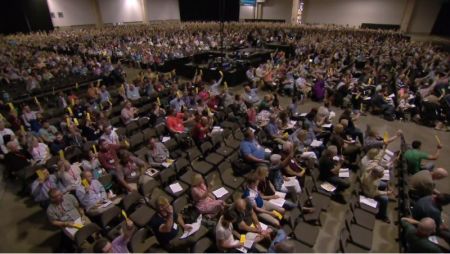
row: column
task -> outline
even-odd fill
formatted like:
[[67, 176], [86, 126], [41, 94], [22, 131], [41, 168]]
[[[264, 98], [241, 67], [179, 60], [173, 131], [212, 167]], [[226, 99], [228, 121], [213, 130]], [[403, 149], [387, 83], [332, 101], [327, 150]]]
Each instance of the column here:
[[292, 9], [290, 23], [292, 24], [296, 24], [297, 22], [298, 13], [299, 5], [299, 0], [292, 0]]
[[147, 11], [148, 3], [147, 5], [147, 0], [141, 0], [141, 6], [143, 21], [141, 21], [145, 24], [148, 24], [149, 22], [149, 18], [147, 14], [148, 13]]
[[400, 31], [405, 33], [408, 32], [409, 27], [412, 17], [416, 4], [416, 0], [407, 0], [406, 4], [402, 18], [400, 26]]
[[96, 26], [99, 27], [103, 26], [102, 14], [101, 16], [101, 14], [99, 5], [98, 0], [91, 0], [91, 1], [96, 18]]

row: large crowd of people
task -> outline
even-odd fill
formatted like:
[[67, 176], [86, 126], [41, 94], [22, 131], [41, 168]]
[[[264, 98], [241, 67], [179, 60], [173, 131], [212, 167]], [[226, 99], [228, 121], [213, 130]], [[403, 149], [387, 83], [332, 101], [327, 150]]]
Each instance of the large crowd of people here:
[[[405, 143], [402, 130], [382, 135], [375, 129], [360, 130], [357, 123], [363, 114], [381, 114], [387, 120], [411, 118], [440, 130], [447, 130], [450, 103], [449, 56], [430, 45], [410, 41], [399, 33], [328, 26], [296, 26], [285, 24], [253, 24], [231, 23], [225, 25], [224, 45], [236, 47], [262, 47], [269, 42], [291, 45], [296, 53], [289, 57], [280, 50], [274, 52], [269, 60], [249, 69], [242, 93], [231, 93], [225, 83], [223, 72], [219, 81], [207, 81], [199, 70], [191, 81], [179, 76], [175, 72], [159, 73], [153, 67], [169, 60], [220, 47], [219, 23], [177, 23], [169, 22], [150, 25], [116, 26], [3, 37], [0, 43], [0, 81], [5, 90], [17, 90], [21, 83], [29, 94], [38, 95], [42, 87], [52, 82], [57, 87], [70, 77], [75, 84], [70, 92], [59, 92], [44, 102], [37, 99], [15, 105], [12, 97], [4, 95], [0, 105], [0, 155], [8, 180], [21, 185], [23, 194], [29, 196], [46, 211], [50, 223], [64, 232], [64, 238], [81, 250], [80, 236], [84, 229], [101, 228], [92, 240], [91, 252], [174, 251], [179, 252], [198, 251], [206, 237], [214, 240], [202, 251], [259, 252], [294, 252], [302, 246], [313, 247], [297, 232], [302, 223], [320, 224], [320, 213], [328, 208], [322, 201], [334, 201], [344, 205], [363, 199], [377, 207], [372, 217], [386, 223], [392, 223], [387, 211], [391, 200], [395, 200], [396, 188], [389, 181], [403, 156], [409, 175], [409, 197], [413, 204], [411, 217], [401, 219], [409, 252], [435, 252], [441, 250], [427, 237], [436, 234], [449, 242], [448, 224], [441, 217], [442, 206], [450, 202], [449, 194], [439, 193], [433, 181], [447, 177], [447, 170], [422, 161], [438, 159], [442, 146], [439, 141], [434, 155], [421, 150], [421, 141], [415, 140], [403, 154], [390, 146], [393, 141], [400, 139]], [[150, 231], [158, 243], [143, 249], [136, 249], [132, 239], [142, 236], [142, 230]], [[127, 77], [124, 63], [140, 68], [138, 77]], [[321, 105], [302, 113], [302, 103], [310, 98]], [[87, 87], [79, 87], [77, 83], [89, 76], [103, 81], [91, 81]], [[290, 104], [281, 106], [279, 96], [292, 96]], [[332, 106], [344, 108], [341, 116], [332, 110]]]

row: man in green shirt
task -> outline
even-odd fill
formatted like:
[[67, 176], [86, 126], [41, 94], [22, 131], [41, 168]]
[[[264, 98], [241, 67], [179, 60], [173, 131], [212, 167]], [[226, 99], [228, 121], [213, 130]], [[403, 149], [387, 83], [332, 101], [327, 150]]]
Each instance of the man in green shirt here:
[[[419, 221], [409, 218], [405, 217], [401, 219], [401, 224], [404, 230], [404, 234], [407, 245], [407, 252], [416, 253], [442, 253], [442, 251], [438, 245], [430, 241], [429, 237], [435, 234], [436, 225], [433, 219], [429, 217], [424, 218]], [[413, 226], [417, 224], [417, 228]]]
[[442, 146], [438, 144], [437, 149], [437, 150], [434, 155], [430, 155], [426, 152], [420, 151], [421, 143], [421, 142], [416, 140], [412, 142], [412, 149], [406, 151], [404, 154], [408, 168], [408, 171], [410, 175], [412, 175], [423, 169], [429, 170], [429, 171], [433, 170], [434, 166], [433, 164], [422, 165], [422, 160], [437, 160], [439, 156]]

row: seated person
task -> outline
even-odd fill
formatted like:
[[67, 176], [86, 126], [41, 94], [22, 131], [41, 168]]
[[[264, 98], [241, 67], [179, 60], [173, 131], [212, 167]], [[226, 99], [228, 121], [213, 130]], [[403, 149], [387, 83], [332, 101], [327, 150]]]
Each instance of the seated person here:
[[104, 133], [101, 135], [100, 139], [104, 140], [108, 143], [110, 144], [114, 144], [118, 145], [120, 143], [119, 138], [117, 134], [113, 129], [111, 125], [109, 125], [102, 128], [104, 129]]
[[182, 111], [182, 109], [186, 107], [186, 105], [183, 99], [182, 100], [182, 95], [181, 91], [178, 91], [176, 97], [169, 102], [170, 108], [174, 109], [177, 113], [183, 112]]
[[42, 175], [38, 175], [40, 176], [35, 180], [33, 182], [31, 186], [31, 193], [35, 202], [40, 203], [41, 207], [45, 208], [49, 205], [50, 201], [49, 195], [48, 194], [50, 189], [55, 188], [59, 188], [59, 184], [57, 179], [55, 175], [49, 173], [49, 172], [46, 168], [42, 168], [44, 169], [41, 169]]
[[334, 126], [333, 132], [330, 137], [328, 143], [329, 145], [333, 145], [337, 147], [338, 153], [339, 155], [343, 155], [345, 159], [348, 164], [356, 162], [357, 156], [360, 152], [360, 145], [355, 143], [355, 141], [350, 139], [344, 134], [344, 126], [341, 124], [336, 124], [338, 125]]
[[438, 168], [430, 172], [430, 171], [426, 170], [421, 170], [415, 174], [409, 177], [408, 181], [409, 189], [409, 194], [412, 199], [416, 200], [422, 197], [434, 194], [439, 194], [440, 192], [436, 189], [435, 185], [435, 181], [440, 180], [447, 177], [448, 173], [444, 168]]
[[192, 137], [196, 145], [200, 147], [201, 144], [207, 141], [207, 140], [209, 136], [209, 132], [211, 127], [209, 124], [209, 120], [207, 117], [203, 116], [202, 116], [199, 123], [198, 122], [192, 130]]
[[9, 141], [6, 145], [9, 153], [5, 154], [3, 162], [5, 166], [6, 172], [8, 176], [14, 176], [23, 179], [27, 178], [29, 173], [33, 174], [31, 164], [31, 157], [29, 153], [25, 150], [20, 148], [18, 143], [13, 141]]
[[174, 134], [178, 134], [183, 133], [186, 131], [185, 124], [184, 126], [185, 122], [183, 119], [185, 114], [181, 113], [177, 113], [177, 111], [172, 108], [168, 110], [166, 121], [166, 125], [170, 133]]
[[289, 241], [288, 236], [284, 230], [280, 229], [281, 230], [278, 230], [276, 235], [274, 239], [272, 241], [270, 246], [268, 250], [268, 253], [295, 253], [296, 251], [293, 242]]
[[380, 181], [384, 174], [384, 169], [380, 166], [375, 166], [370, 172], [366, 172], [362, 178], [361, 189], [364, 196], [375, 199], [378, 203], [378, 213], [376, 216], [376, 218], [390, 224], [390, 221], [387, 215], [387, 208], [389, 200], [388, 196], [393, 192], [387, 189], [387, 183]]
[[116, 173], [116, 177], [124, 188], [130, 192], [130, 191], [134, 190], [138, 190], [138, 187], [153, 179], [153, 178], [145, 174], [145, 170], [149, 168], [149, 165], [144, 161], [138, 158], [128, 151], [122, 148], [119, 152], [120, 171], [119, 169]]
[[[111, 201], [107, 194], [105, 189], [101, 183], [98, 180], [94, 179], [92, 173], [89, 171], [83, 171], [82, 176], [84, 183], [81, 185], [77, 186], [76, 191], [76, 195], [78, 199], [82, 205], [85, 209], [87, 214], [91, 216], [94, 216], [102, 213], [108, 209], [111, 208], [113, 203], [107, 206], [103, 207], [101, 206]], [[119, 199], [114, 199], [113, 201], [118, 204]]]
[[317, 156], [315, 151], [312, 150], [314, 150], [318, 151], [317, 149], [310, 147], [311, 144], [313, 140], [307, 135], [307, 131], [302, 129], [298, 129], [298, 130], [292, 133], [289, 137], [289, 141], [294, 145], [294, 149], [296, 152], [301, 154], [301, 158], [317, 160]]
[[130, 101], [126, 101], [124, 107], [121, 111], [121, 119], [123, 123], [124, 124], [126, 125], [130, 123], [137, 118], [138, 110], [136, 107], [133, 107]]
[[254, 105], [259, 103], [260, 101], [260, 99], [258, 95], [257, 94], [257, 88], [252, 89], [250, 86], [245, 86], [244, 89], [244, 93], [242, 97], [245, 102], [249, 104], [253, 104]]
[[218, 200], [211, 191], [210, 191], [203, 178], [201, 174], [194, 174], [191, 187], [191, 196], [194, 202], [196, 207], [200, 214], [206, 215], [209, 217], [214, 217], [218, 215], [224, 209], [225, 203], [223, 200]]
[[333, 199], [338, 202], [346, 204], [346, 202], [341, 193], [350, 187], [350, 183], [346, 180], [343, 179], [338, 176], [343, 160], [337, 157], [338, 153], [336, 146], [329, 146], [323, 153], [319, 161], [319, 172], [320, 170], [319, 180], [326, 181], [334, 185], [336, 189], [333, 194]]
[[70, 164], [70, 162], [64, 159], [60, 159], [57, 164], [58, 166], [58, 170], [56, 173], [56, 175], [59, 180], [64, 191], [65, 192], [76, 191], [77, 187], [81, 185], [81, 170], [79, 166], [75, 164]]
[[367, 151], [373, 148], [382, 149], [386, 146], [394, 141], [398, 138], [402, 136], [402, 131], [398, 130], [395, 135], [386, 140], [383, 140], [383, 139], [376, 130], [370, 129], [367, 133], [367, 135], [364, 141], [364, 151]]
[[409, 218], [403, 217], [401, 220], [401, 224], [404, 230], [405, 239], [407, 244], [407, 248], [406, 251], [410, 253], [443, 253], [439, 247], [439, 246], [429, 240], [429, 237], [435, 234], [436, 230], [436, 226], [435, 221], [431, 218], [427, 217], [423, 218], [419, 221], [414, 220]]
[[[123, 175], [122, 170], [120, 166], [119, 159], [117, 153], [121, 148], [126, 148], [126, 146], [122, 145], [108, 144], [105, 140], [99, 139], [99, 146], [98, 159], [102, 167], [110, 174], [114, 176], [121, 186], [125, 187], [129, 187], [123, 179], [124, 178], [117, 177]], [[126, 190], [132, 191], [132, 188]]]
[[360, 165], [360, 169], [358, 173], [359, 173], [361, 177], [365, 174], [364, 173], [368, 172], [373, 168], [379, 165], [380, 162], [383, 154], [383, 151], [380, 150], [376, 148], [371, 148], [373, 149], [368, 150], [366, 154], [361, 160]]
[[235, 219], [233, 222], [233, 228], [237, 230], [240, 234], [245, 234], [249, 232], [257, 233], [258, 235], [256, 238], [255, 242], [259, 242], [266, 238], [270, 238], [270, 235], [273, 229], [269, 228], [263, 230], [256, 214], [251, 203], [245, 199], [239, 199], [241, 198], [235, 200], [233, 206], [231, 206], [230, 211], [232, 212]]
[[36, 137], [32, 137], [31, 141], [28, 147], [29, 147], [29, 152], [36, 163], [37, 165], [41, 165], [45, 164], [47, 160], [51, 158], [51, 155], [49, 149], [47, 145], [43, 143], [40, 143], [38, 139]]
[[237, 252], [236, 249], [240, 248], [244, 245], [238, 240], [234, 239], [233, 232], [233, 224], [236, 219], [233, 214], [230, 210], [226, 210], [223, 214], [219, 219], [216, 225], [215, 229], [216, 245], [220, 251], [228, 251]]
[[277, 143], [282, 144], [285, 142], [280, 130], [279, 131], [277, 120], [277, 116], [274, 114], [272, 114], [269, 118], [269, 123], [265, 126], [265, 130], [271, 139]]
[[146, 154], [147, 161], [150, 165], [151, 167], [158, 168], [163, 168], [162, 163], [166, 162], [170, 157], [169, 151], [168, 151], [167, 147], [156, 138], [152, 137], [149, 141], [149, 149], [150, 149]]
[[133, 84], [128, 84], [130, 85], [127, 85], [126, 93], [127, 97], [128, 100], [135, 101], [139, 100], [141, 98], [140, 94], [139, 87], [137, 87]]
[[442, 207], [450, 203], [450, 194], [445, 194], [441, 193], [439, 194], [435, 194], [423, 197], [417, 200], [412, 210], [412, 218], [418, 221], [426, 217], [429, 217], [433, 219], [436, 225], [436, 229], [437, 235], [443, 238], [449, 243], [450, 241], [450, 235], [449, 226], [447, 221], [442, 220]]
[[[90, 171], [93, 176], [93, 178], [98, 180], [101, 177], [107, 174], [108, 174], [104, 168], [102, 166], [98, 158], [97, 154], [96, 154], [91, 150], [88, 151], [88, 152], [84, 154], [84, 157], [81, 162], [81, 168], [85, 171]], [[104, 187], [108, 189], [110, 188]]]
[[439, 157], [442, 146], [438, 144], [435, 154], [431, 155], [427, 153], [420, 150], [421, 145], [421, 141], [416, 140], [412, 142], [412, 149], [407, 150], [404, 154], [404, 157], [406, 161], [408, 169], [408, 174], [412, 175], [416, 173], [422, 169], [425, 169], [430, 171], [433, 170], [434, 166], [432, 163], [426, 164], [427, 165], [422, 165], [422, 160], [437, 160]]
[[[281, 155], [277, 154], [272, 154], [270, 158], [271, 163], [270, 167], [269, 178], [273, 185], [276, 190], [284, 193], [293, 192], [288, 187], [284, 185], [285, 181], [291, 180], [286, 176], [293, 177], [303, 177], [305, 170], [301, 172], [294, 171], [288, 166], [292, 158], [292, 153], [287, 156], [282, 160]], [[301, 193], [301, 189], [299, 181], [295, 178], [295, 185], [293, 186], [294, 190], [294, 193]]]
[[[58, 155], [59, 151], [63, 150], [64, 151], [69, 145], [69, 144], [65, 136], [60, 132], [59, 131], [56, 135], [56, 136], [52, 143], [49, 144], [51, 152], [54, 155]], [[70, 126], [69, 128], [71, 128]]]
[[124, 223], [122, 227], [121, 234], [118, 236], [111, 242], [106, 238], [100, 238], [94, 243], [93, 250], [94, 253], [131, 253], [128, 249], [128, 244], [132, 237], [136, 228], [131, 220], [127, 219], [125, 225]]
[[[85, 225], [89, 223], [89, 219], [85, 217], [83, 209], [79, 205], [78, 201], [73, 195], [69, 194], [63, 194], [59, 189], [53, 188], [49, 190], [48, 195], [50, 198], [51, 202], [47, 209], [47, 215], [49, 220], [51, 224], [62, 229], [67, 236], [74, 241], [75, 232], [77, 231], [77, 224]], [[76, 231], [72, 230], [75, 229]]]
[[256, 177], [252, 177], [247, 180], [247, 188], [244, 190], [243, 197], [247, 199], [251, 203], [254, 210], [258, 216], [268, 222], [272, 225], [278, 228], [280, 227], [280, 223], [277, 216], [273, 211], [275, 210], [281, 214], [285, 214], [285, 209], [281, 207], [275, 205], [268, 201], [271, 199], [275, 199], [280, 198], [276, 195], [268, 196], [263, 196], [258, 189], [259, 181]]
[[58, 131], [55, 126], [51, 125], [50, 125], [48, 121], [44, 121], [43, 124], [42, 128], [39, 131], [39, 136], [42, 138], [44, 142], [49, 143], [53, 142], [53, 141], [55, 138], [55, 136]]
[[158, 242], [164, 249], [172, 251], [180, 251], [182, 248], [194, 243], [198, 240], [200, 230], [195, 233], [189, 237], [184, 239], [179, 239], [183, 231], [188, 231], [192, 229], [192, 226], [188, 224], [185, 224], [183, 217], [174, 211], [173, 206], [169, 203], [167, 199], [163, 197], [159, 197], [156, 203], [156, 212], [149, 223], [149, 226], [152, 230]]
[[264, 147], [261, 146], [256, 140], [254, 136], [254, 132], [249, 128], [244, 133], [244, 140], [241, 141], [240, 148], [240, 154], [244, 161], [248, 163], [255, 164], [268, 163], [268, 160], [269, 154], [266, 154]]

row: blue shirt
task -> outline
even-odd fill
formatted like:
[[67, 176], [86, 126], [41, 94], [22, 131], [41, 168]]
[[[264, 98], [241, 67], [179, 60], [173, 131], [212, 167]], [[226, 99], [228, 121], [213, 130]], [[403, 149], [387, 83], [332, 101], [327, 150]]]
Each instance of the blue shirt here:
[[185, 106], [185, 102], [181, 99], [177, 98], [175, 98], [170, 101], [170, 107], [174, 109], [176, 112], [180, 112], [183, 105], [184, 106]]
[[88, 210], [95, 206], [98, 202], [105, 201], [107, 200], [107, 197], [106, 192], [103, 186], [98, 180], [92, 179], [91, 183], [89, 186], [89, 190], [90, 191], [86, 192], [85, 187], [81, 185], [77, 186], [76, 192], [76, 196], [83, 206], [84, 207]]
[[279, 134], [279, 130], [277, 125], [275, 124], [277, 123], [269, 122], [266, 126], [266, 130], [268, 134], [272, 137], [273, 137]]
[[241, 156], [246, 157], [244, 156], [251, 155], [259, 159], [265, 160], [265, 152], [263, 147], [258, 144], [256, 140], [251, 141], [247, 140], [243, 140], [240, 145], [240, 150]]
[[277, 231], [277, 234], [271, 244], [268, 250], [268, 253], [276, 253], [275, 249], [275, 245], [287, 239], [287, 235], [284, 230], [281, 229]]

